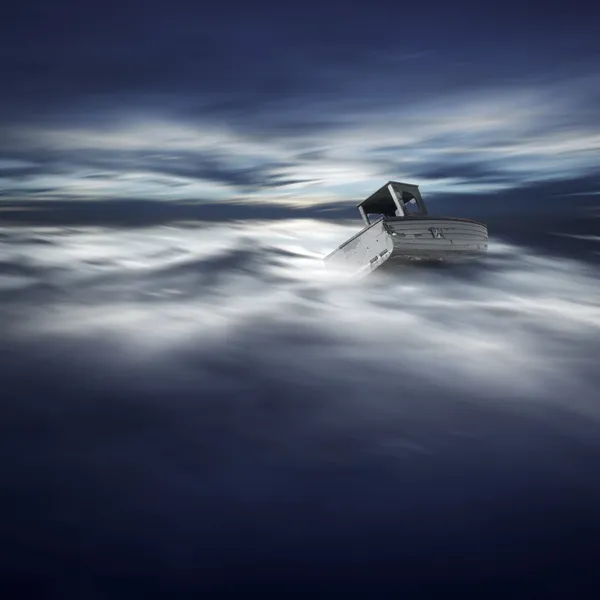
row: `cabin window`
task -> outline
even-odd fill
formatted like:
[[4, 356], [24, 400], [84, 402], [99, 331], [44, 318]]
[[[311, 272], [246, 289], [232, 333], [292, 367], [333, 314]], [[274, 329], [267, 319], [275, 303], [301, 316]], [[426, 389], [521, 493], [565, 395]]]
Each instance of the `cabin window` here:
[[366, 211], [367, 216], [372, 223], [382, 217], [392, 217], [397, 216], [397, 207], [391, 198], [380, 202], [373, 206], [369, 207]]
[[413, 195], [405, 192], [402, 195], [404, 206], [405, 213], [408, 215], [416, 215], [421, 213], [420, 208], [416, 199]]

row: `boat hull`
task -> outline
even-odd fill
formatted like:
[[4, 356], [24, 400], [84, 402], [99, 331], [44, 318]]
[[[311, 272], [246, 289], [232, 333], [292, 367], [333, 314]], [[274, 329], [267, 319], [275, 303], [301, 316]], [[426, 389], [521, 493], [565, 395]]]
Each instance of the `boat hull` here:
[[422, 217], [418, 218], [388, 219], [384, 221], [386, 229], [393, 241], [393, 251], [387, 260], [401, 261], [424, 260], [435, 260], [454, 261], [480, 257], [486, 254], [488, 243], [488, 233], [486, 225], [475, 221], [453, 218]]
[[365, 275], [389, 262], [440, 261], [450, 262], [467, 260], [481, 257], [486, 254], [488, 243], [488, 231], [486, 225], [472, 220], [444, 217], [417, 216], [384, 218], [373, 223], [351, 238], [324, 259], [326, 268], [331, 271], [342, 270], [357, 276]]

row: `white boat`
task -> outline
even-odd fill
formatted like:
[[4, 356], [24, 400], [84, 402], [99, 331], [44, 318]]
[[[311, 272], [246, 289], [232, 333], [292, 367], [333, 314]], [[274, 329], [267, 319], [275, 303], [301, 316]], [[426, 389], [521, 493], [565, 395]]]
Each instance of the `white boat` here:
[[476, 221], [460, 218], [429, 216], [417, 185], [391, 181], [357, 205], [365, 227], [323, 259], [328, 271], [344, 271], [358, 276], [368, 274], [389, 261], [396, 263], [407, 261], [449, 261], [470, 259], [480, 257], [487, 252], [488, 232], [486, 225]]

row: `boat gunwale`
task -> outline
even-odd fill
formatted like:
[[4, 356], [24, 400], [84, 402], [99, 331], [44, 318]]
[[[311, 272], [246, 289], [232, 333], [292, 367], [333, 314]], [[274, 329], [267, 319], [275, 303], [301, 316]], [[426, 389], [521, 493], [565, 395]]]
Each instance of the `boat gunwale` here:
[[487, 225], [486, 224], [472, 219], [457, 217], [437, 216], [428, 214], [426, 215], [413, 215], [390, 217], [383, 217], [384, 221], [389, 222], [387, 221], [397, 222], [413, 220], [448, 220], [462, 222], [466, 222], [481, 226], [487, 229]]

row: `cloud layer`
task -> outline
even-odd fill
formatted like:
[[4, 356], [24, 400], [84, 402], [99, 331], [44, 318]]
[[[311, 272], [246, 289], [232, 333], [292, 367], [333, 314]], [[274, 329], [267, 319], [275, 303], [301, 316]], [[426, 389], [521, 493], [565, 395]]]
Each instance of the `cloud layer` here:
[[[442, 101], [378, 107], [380, 112], [372, 113], [374, 106], [340, 114], [332, 103], [313, 105], [301, 118], [305, 125], [293, 133], [285, 131], [293, 117], [284, 110], [272, 115], [266, 136], [249, 127], [212, 120], [185, 123], [176, 117], [147, 116], [143, 118], [121, 115], [117, 122], [100, 125], [18, 126], [6, 129], [0, 169], [9, 198], [30, 197], [55, 199], [67, 196], [92, 199], [131, 197], [179, 200], [205, 197], [214, 201], [278, 202], [299, 206], [344, 200], [371, 192], [389, 178], [419, 182], [427, 192], [456, 191], [463, 193], [498, 191], [531, 182], [586, 175], [597, 166], [595, 157], [600, 147], [600, 130], [572, 112], [574, 97], [557, 103], [554, 89], [525, 90], [516, 88], [507, 93], [501, 89], [446, 95]], [[328, 119], [315, 128], [310, 125], [315, 114]], [[574, 81], [572, 96], [579, 91]]]

